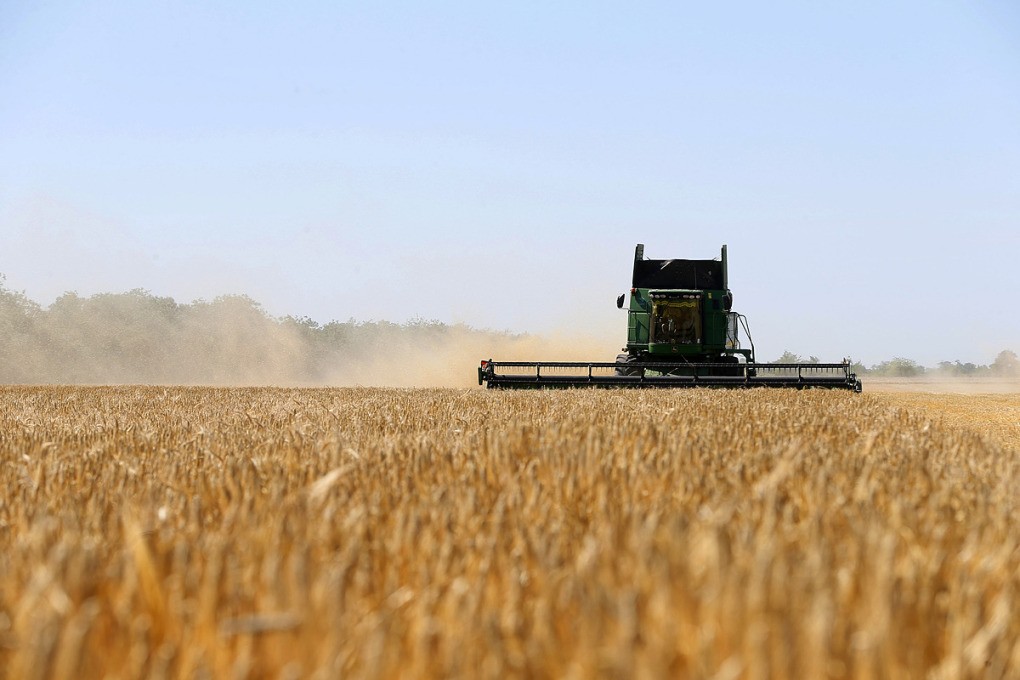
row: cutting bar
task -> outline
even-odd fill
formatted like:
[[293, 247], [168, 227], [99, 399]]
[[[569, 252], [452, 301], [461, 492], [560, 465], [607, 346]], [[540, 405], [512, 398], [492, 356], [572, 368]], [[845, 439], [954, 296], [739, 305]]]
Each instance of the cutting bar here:
[[772, 364], [748, 363], [671, 363], [647, 362], [624, 364], [613, 362], [531, 362], [483, 360], [478, 369], [478, 382], [490, 388], [514, 389], [602, 387], [641, 388], [683, 388], [702, 387], [725, 388], [779, 387], [796, 389], [817, 388], [843, 389], [861, 392], [861, 384], [848, 360], [841, 363], [814, 363]]

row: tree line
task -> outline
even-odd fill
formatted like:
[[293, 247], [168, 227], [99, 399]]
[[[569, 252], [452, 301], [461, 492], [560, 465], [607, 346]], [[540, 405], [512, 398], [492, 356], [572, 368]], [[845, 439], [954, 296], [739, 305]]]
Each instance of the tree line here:
[[[940, 362], [934, 367], [926, 367], [911, 359], [898, 357], [869, 366], [859, 362], [853, 363], [853, 370], [859, 375], [868, 375], [898, 377], [916, 377], [924, 375], [933, 375], [939, 377], [1020, 377], [1020, 358], [1014, 351], [1007, 349], [1001, 351], [990, 365], [981, 365], [957, 360]], [[821, 363], [817, 357], [811, 356], [804, 358], [788, 350], [777, 359], [769, 363]]]

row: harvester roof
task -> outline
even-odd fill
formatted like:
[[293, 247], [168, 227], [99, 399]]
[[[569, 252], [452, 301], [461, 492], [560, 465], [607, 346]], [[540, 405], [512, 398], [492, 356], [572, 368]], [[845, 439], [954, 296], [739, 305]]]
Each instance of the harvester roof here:
[[643, 246], [639, 245], [636, 250], [634, 265], [632, 287], [637, 288], [707, 290], [722, 290], [727, 289], [725, 253], [725, 245], [720, 259], [697, 260], [679, 259], [656, 260], [643, 258]]

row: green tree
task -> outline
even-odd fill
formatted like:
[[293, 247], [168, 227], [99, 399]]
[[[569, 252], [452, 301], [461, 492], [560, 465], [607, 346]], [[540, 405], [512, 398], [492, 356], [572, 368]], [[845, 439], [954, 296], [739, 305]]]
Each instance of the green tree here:
[[5, 277], [0, 273], [0, 382], [28, 382], [32, 375], [46, 366], [45, 358], [42, 353], [35, 351], [36, 347], [46, 342], [39, 325], [39, 321], [43, 312], [40, 306], [28, 298], [24, 293], [10, 290], [5, 286]]
[[806, 358], [800, 356], [786, 349], [783, 354], [777, 359], [768, 363], [777, 364], [797, 363], [812, 364], [816, 364], [821, 363], [819, 357], [812, 355]]
[[872, 368], [872, 372], [881, 375], [897, 377], [912, 377], [921, 375], [925, 372], [925, 368], [914, 361], [903, 357], [897, 357], [889, 361], [883, 362]]
[[992, 373], [996, 375], [1011, 377], [1020, 376], [1020, 358], [1016, 353], [1011, 350], [1004, 350], [997, 355], [990, 367]]
[[964, 363], [957, 360], [955, 362], [943, 361], [938, 363], [937, 372], [956, 377], [972, 377], [989, 373], [989, 366], [977, 365], [971, 362]]

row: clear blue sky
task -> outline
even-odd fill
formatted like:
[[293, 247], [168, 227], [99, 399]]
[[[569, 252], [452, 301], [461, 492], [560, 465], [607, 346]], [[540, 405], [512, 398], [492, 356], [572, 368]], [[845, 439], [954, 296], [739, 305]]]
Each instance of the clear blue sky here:
[[930, 365], [945, 359], [987, 363], [1004, 347], [1020, 351], [1020, 11], [1011, 0], [964, 2], [736, 3], [50, 2], [6, 0], [0, 4], [0, 269], [10, 286], [45, 304], [66, 290], [87, 294], [142, 288], [183, 301], [229, 293], [248, 293], [274, 314], [308, 315], [317, 320], [432, 318], [512, 331], [584, 333], [605, 339], [609, 358], [625, 340], [625, 316], [613, 302], [628, 286], [634, 245], [643, 241], [650, 257], [712, 257], [727, 242], [735, 308], [749, 316], [761, 359], [775, 358], [785, 349], [829, 359], [850, 355], [870, 363], [902, 354]]

